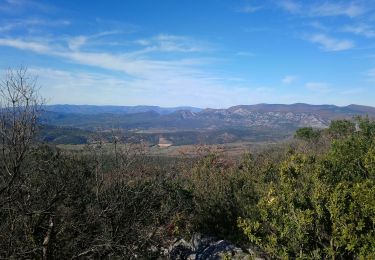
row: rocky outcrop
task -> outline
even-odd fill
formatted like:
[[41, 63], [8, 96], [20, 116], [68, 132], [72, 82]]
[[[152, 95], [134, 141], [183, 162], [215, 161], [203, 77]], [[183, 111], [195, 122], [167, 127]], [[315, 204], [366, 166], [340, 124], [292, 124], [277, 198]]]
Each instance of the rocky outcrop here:
[[205, 260], [228, 259], [269, 259], [265, 254], [255, 247], [251, 247], [244, 249], [237, 246], [233, 244], [226, 240], [220, 240], [214, 237], [209, 236], [205, 236], [198, 234], [194, 234], [189, 242], [183, 239], [180, 239], [174, 242], [165, 253], [165, 255], [168, 259], [179, 260], [187, 259], [188, 260]]

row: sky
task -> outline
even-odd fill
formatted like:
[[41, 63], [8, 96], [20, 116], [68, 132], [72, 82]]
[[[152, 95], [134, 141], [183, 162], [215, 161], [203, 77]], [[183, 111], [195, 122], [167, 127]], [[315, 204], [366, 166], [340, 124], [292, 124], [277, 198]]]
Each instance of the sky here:
[[221, 108], [242, 104], [273, 103], [299, 103], [344, 105], [355, 104], [375, 106], [375, 0], [299, 0], [114, 0], [110, 1], [80, 0], [0, 0], [0, 70], [2, 78], [6, 69], [27, 66], [29, 73], [37, 76], [41, 94], [49, 104], [133, 105], [186, 106]]

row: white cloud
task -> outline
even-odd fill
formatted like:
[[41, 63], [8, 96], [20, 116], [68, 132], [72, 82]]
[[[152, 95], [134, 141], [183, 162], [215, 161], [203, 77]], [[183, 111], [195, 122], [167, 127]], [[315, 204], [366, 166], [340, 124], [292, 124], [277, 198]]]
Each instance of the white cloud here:
[[135, 43], [142, 46], [147, 46], [151, 44], [152, 43], [148, 40], [142, 39], [138, 39], [140, 40], [135, 40], [134, 43]]
[[239, 12], [246, 13], [253, 13], [258, 11], [262, 9], [264, 7], [260, 6], [251, 5], [247, 5], [243, 7], [238, 9], [237, 11]]
[[368, 70], [365, 74], [367, 78], [368, 81], [375, 82], [375, 68]]
[[284, 9], [289, 12], [294, 13], [299, 13], [301, 10], [302, 6], [298, 3], [294, 1], [290, 0], [282, 0], [284, 1], [279, 1], [279, 3], [280, 7]]
[[20, 39], [14, 39], [0, 38], [0, 45], [5, 46], [11, 47], [24, 50], [28, 50], [39, 53], [44, 54], [48, 54], [52, 51], [49, 46], [44, 44], [44, 43], [35, 42], [19, 40]]
[[[47, 68], [29, 68], [30, 72], [40, 76], [41, 94], [47, 98], [49, 104], [66, 103], [76, 104], [117, 105], [140, 105], [138, 104], [170, 106], [189, 105], [204, 107], [226, 107], [234, 105], [255, 103], [273, 96], [273, 92], [263, 87], [252, 87], [231, 84], [231, 88], [227, 88], [228, 80], [221, 78], [215, 78], [209, 75], [204, 74], [186, 75], [177, 75], [166, 80], [147, 78], [142, 79], [138, 78], [126, 79], [122, 79], [116, 76], [110, 74], [96, 73], [81, 71], [66, 71]], [[223, 100], [223, 95], [227, 98]]]
[[254, 57], [255, 55], [254, 53], [250, 52], [242, 51], [240, 51], [236, 53], [237, 56], [250, 57]]
[[191, 53], [209, 51], [211, 50], [209, 44], [191, 38], [186, 36], [179, 36], [167, 34], [160, 34], [153, 37], [146, 39], [141, 39], [133, 41], [137, 45], [143, 47], [143, 48], [128, 54], [126, 55], [138, 56], [153, 53], [167, 52], [184, 53]]
[[69, 48], [73, 50], [77, 50], [83, 45], [87, 42], [88, 38], [89, 37], [83, 36], [78, 36], [76, 37], [71, 37], [73, 38], [69, 39], [68, 44]]
[[111, 35], [118, 34], [121, 32], [116, 30], [115, 30], [113, 31], [104, 31], [96, 34], [88, 35], [81, 35], [72, 37], [68, 37], [66, 40], [68, 45], [71, 50], [75, 50], [75, 51], [79, 49], [83, 46], [90, 44], [94, 44], [98, 42], [96, 40], [105, 36]]
[[312, 91], [320, 93], [327, 93], [331, 92], [330, 86], [331, 85], [325, 82], [307, 82], [304, 87]]
[[330, 28], [327, 26], [318, 21], [314, 21], [308, 24], [308, 25], [315, 29], [322, 31], [328, 32], [329, 30], [330, 32]]
[[[71, 72], [40, 68], [34, 70], [43, 82], [45, 96], [50, 99], [52, 103], [78, 103], [109, 104], [154, 104], [171, 106], [184, 104], [189, 105], [218, 107], [244, 103], [252, 103], [262, 99], [265, 93], [259, 93], [252, 87], [246, 86], [246, 82], [229, 77], [216, 75], [205, 71], [203, 67], [208, 61], [204, 58], [177, 58], [160, 60], [132, 52], [120, 54], [105, 52], [82, 51], [77, 44], [72, 48], [58, 41], [52, 43], [48, 41], [19, 39], [0, 39], [0, 45], [31, 51], [40, 54], [54, 57], [78, 64], [105, 69], [105, 74]], [[155, 41], [174, 41], [182, 38], [169, 35], [160, 35], [155, 37]], [[175, 51], [185, 51], [178, 48], [171, 48]], [[228, 97], [227, 101], [223, 101], [223, 96]], [[122, 76], [118, 76], [118, 72], [124, 72]]]
[[67, 26], [71, 24], [72, 23], [68, 20], [64, 19], [51, 20], [47, 20], [39, 18], [30, 18], [26, 19], [8, 19], [4, 21], [0, 24], [0, 32], [8, 32], [17, 29], [24, 29], [30, 32], [31, 32], [37, 28], [39, 29], [42, 27], [48, 27]]
[[365, 90], [362, 88], [349, 88], [351, 89], [347, 89], [342, 91], [341, 92], [342, 95], [346, 95], [350, 96], [360, 94], [364, 92]]
[[352, 18], [358, 17], [368, 12], [371, 8], [367, 5], [362, 2], [356, 1], [332, 1], [330, 2], [326, 1], [318, 3], [310, 3], [301, 1], [299, 2], [291, 0], [284, 0], [279, 2], [279, 6], [285, 10], [291, 13], [297, 14], [301, 16], [312, 17], [317, 17], [340, 16], [346, 16]]
[[185, 36], [178, 36], [166, 34], [159, 34], [158, 36], [154, 37], [154, 43], [157, 51], [167, 51], [188, 52], [199, 52], [204, 50], [204, 47], [201, 46], [201, 43], [190, 38]]
[[375, 37], [375, 32], [372, 28], [372, 27], [366, 24], [358, 24], [356, 25], [346, 26], [341, 29], [341, 31], [351, 33], [369, 38], [371, 38]]
[[21, 13], [26, 11], [35, 10], [39, 11], [46, 12], [53, 10], [54, 9], [50, 6], [39, 1], [33, 0], [6, 0], [0, 3], [0, 12], [13, 13]]
[[293, 75], [287, 75], [283, 78], [282, 78], [281, 82], [286, 85], [288, 85], [294, 83], [296, 81], [297, 77]]
[[[40, 54], [62, 58], [79, 64], [97, 67], [105, 69], [124, 72], [131, 76], [138, 77], [145, 77], [153, 75], [156, 77], [160, 77], [166, 74], [165, 72], [169, 72], [167, 77], [172, 77], [174, 73], [184, 72], [196, 65], [201, 63], [201, 59], [187, 59], [161, 60], [146, 58], [139, 55], [144, 53], [135, 51], [122, 54], [118, 54], [106, 52], [90, 52], [66, 48], [62, 45], [53, 45], [49, 42], [36, 41], [17, 39], [8, 39], [0, 38], [0, 45], [7, 46], [19, 49], [32, 51]], [[174, 51], [184, 51], [177, 48], [173, 48]], [[162, 50], [166, 51], [166, 47]], [[169, 47], [170, 52], [172, 47]]]
[[357, 4], [357, 3], [349, 1], [345, 1], [343, 2], [326, 2], [312, 6], [311, 10], [310, 11], [310, 15], [315, 16], [347, 16], [352, 18], [355, 17], [359, 16], [367, 12], [367, 8], [365, 6]]
[[328, 51], [341, 51], [350, 49], [354, 48], [355, 45], [353, 41], [349, 40], [342, 39], [338, 39], [328, 36], [324, 34], [315, 34], [309, 37], [308, 36], [308, 40], [314, 43], [316, 43], [320, 45], [323, 50]]

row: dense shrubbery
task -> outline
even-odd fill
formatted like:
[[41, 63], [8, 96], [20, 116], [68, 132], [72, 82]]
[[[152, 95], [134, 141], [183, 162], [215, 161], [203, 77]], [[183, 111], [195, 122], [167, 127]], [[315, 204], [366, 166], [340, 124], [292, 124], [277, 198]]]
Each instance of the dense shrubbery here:
[[[17, 190], [13, 191], [1, 204], [0, 213], [2, 221], [0, 225], [0, 258], [38, 258], [43, 256], [43, 249], [47, 250], [46, 256], [55, 258], [92, 257], [120, 256], [126, 258], [138, 256], [150, 257], [156, 253], [149, 250], [152, 246], [162, 245], [174, 232], [171, 227], [174, 221], [178, 221], [179, 215], [184, 215], [186, 210], [189, 206], [183, 202], [187, 196], [174, 180], [170, 178], [160, 170], [146, 166], [137, 158], [131, 158], [127, 153], [125, 160], [131, 159], [131, 162], [118, 162], [109, 169], [95, 154], [68, 154], [49, 147], [43, 146], [33, 150], [25, 162], [22, 179], [18, 180]], [[127, 169], [121, 167], [126, 163]]]
[[[0, 139], [1, 143], [0, 168], [0, 258], [46, 258], [151, 258], [159, 256], [161, 247], [167, 247], [175, 237], [187, 237], [197, 231], [231, 240], [241, 244], [254, 243], [275, 258], [310, 258], [369, 259], [375, 255], [375, 123], [367, 118], [358, 118], [356, 124], [346, 120], [332, 122], [330, 128], [324, 130], [302, 129], [297, 132], [295, 142], [244, 156], [240, 159], [207, 151], [197, 158], [173, 159], [150, 157], [143, 153], [142, 145], [117, 146], [118, 138], [114, 138], [113, 150], [103, 148], [100, 138], [81, 153], [64, 151], [51, 146], [44, 146], [34, 142], [38, 104], [32, 88], [22, 84], [1, 93], [3, 106], [0, 115]], [[18, 78], [11, 73], [9, 86]], [[17, 77], [24, 77], [22, 69]]]
[[[127, 258], [157, 256], [159, 247], [166, 246], [173, 237], [187, 237], [194, 232], [211, 234], [244, 244], [248, 241], [257, 245], [273, 257], [310, 258], [369, 258], [375, 254], [375, 123], [367, 119], [358, 119], [357, 129], [345, 121], [334, 122], [328, 130], [320, 131], [319, 135], [299, 134], [312, 132], [310, 129], [298, 132], [296, 141], [286, 149], [267, 150], [239, 159], [209, 152], [194, 160], [164, 161], [148, 158], [137, 145], [110, 151], [101, 149], [100, 145], [90, 146], [82, 153], [71, 153], [48, 146], [32, 145], [19, 166], [20, 175], [1, 197], [0, 250], [1, 257], [28, 258], [51, 257], [59, 258], [120, 256]], [[1, 161], [2, 175], [6, 173], [7, 160], [3, 157]]]
[[[375, 255], [375, 177], [373, 168], [375, 128], [375, 123], [365, 119], [359, 119], [359, 128], [357, 132], [348, 121], [341, 121], [333, 122], [330, 128], [322, 132], [322, 135], [328, 135], [332, 138], [326, 152], [318, 154], [305, 152], [299, 153], [297, 149], [288, 159], [281, 164], [279, 171], [279, 178], [268, 186], [268, 194], [260, 199], [257, 206], [260, 214], [257, 218], [239, 218], [239, 225], [252, 242], [256, 243], [273, 256], [284, 257], [314, 258], [319, 259], [328, 257], [343, 258], [359, 258], [367, 259]], [[309, 135], [312, 139], [317, 137]]]

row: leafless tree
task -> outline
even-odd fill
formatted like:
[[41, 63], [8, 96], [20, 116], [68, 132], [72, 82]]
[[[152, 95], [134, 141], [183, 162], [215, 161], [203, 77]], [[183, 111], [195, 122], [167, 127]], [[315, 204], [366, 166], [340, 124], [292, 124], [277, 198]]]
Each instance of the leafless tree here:
[[37, 120], [44, 101], [40, 97], [38, 91], [37, 78], [29, 73], [26, 67], [21, 67], [17, 69], [8, 69], [0, 83], [0, 141], [2, 161], [2, 170], [0, 174], [0, 199], [5, 194], [11, 192], [11, 188], [17, 179], [20, 179], [21, 167], [30, 148], [34, 137], [37, 125]]

